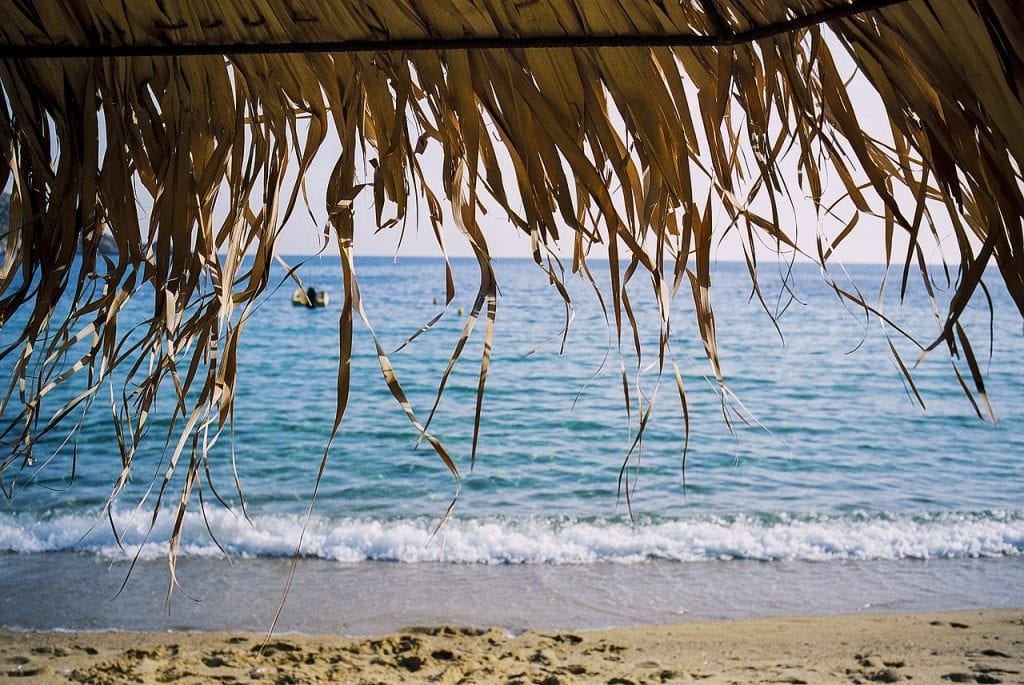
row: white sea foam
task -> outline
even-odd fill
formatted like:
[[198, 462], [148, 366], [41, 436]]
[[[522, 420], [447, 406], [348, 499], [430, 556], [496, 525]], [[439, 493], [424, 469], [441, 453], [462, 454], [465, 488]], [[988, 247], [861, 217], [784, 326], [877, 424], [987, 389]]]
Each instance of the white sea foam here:
[[[720, 518], [714, 517], [651, 521], [546, 519], [453, 519], [435, 534], [436, 521], [426, 518], [392, 520], [311, 518], [303, 536], [302, 554], [346, 563], [373, 560], [412, 563], [434, 561], [489, 564], [516, 563], [578, 564], [600, 562], [635, 563], [655, 559], [689, 562], [713, 560], [882, 560], [1024, 556], [1024, 511], [909, 516], [888, 514], [839, 516], [825, 515]], [[0, 515], [0, 551], [23, 553], [78, 551], [116, 557], [140, 553], [144, 558], [166, 554], [173, 516], [161, 516], [151, 532], [148, 517], [132, 519], [121, 512], [113, 517], [122, 536], [119, 545], [106, 521], [68, 515], [39, 519], [8, 514]], [[187, 556], [223, 555], [207, 530], [207, 523], [226, 553], [238, 556], [286, 556], [292, 554], [303, 529], [304, 517], [297, 515], [256, 516], [250, 521], [223, 510], [210, 512], [205, 523], [200, 514], [187, 514], [179, 552]]]

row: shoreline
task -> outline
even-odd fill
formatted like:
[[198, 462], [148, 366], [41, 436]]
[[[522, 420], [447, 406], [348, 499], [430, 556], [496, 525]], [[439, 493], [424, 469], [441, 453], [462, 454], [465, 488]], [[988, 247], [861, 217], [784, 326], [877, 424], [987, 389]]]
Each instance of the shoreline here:
[[710, 683], [903, 682], [1024, 683], [1024, 608], [933, 613], [868, 613], [693, 622], [587, 631], [530, 631], [514, 636], [501, 630], [451, 627], [409, 628], [368, 638], [281, 633], [273, 635], [259, 653], [266, 634], [249, 632], [15, 632], [0, 629], [0, 674], [23, 683], [84, 682], [97, 684], [125, 682], [224, 683], [288, 682], [321, 683], [427, 682], [462, 683], [684, 682], [698, 679]]
[[[362, 636], [386, 634], [410, 625], [454, 625], [479, 628], [497, 627], [512, 634], [528, 631], [600, 630], [639, 625], [794, 616], [826, 616], [868, 612], [927, 613], [983, 609], [1013, 609], [1021, 606], [1019, 588], [1024, 586], [1024, 556], [993, 559], [843, 562], [729, 562], [553, 565], [489, 565], [365, 562], [349, 564], [305, 558], [298, 566], [277, 629], [284, 633]], [[129, 564], [80, 553], [0, 554], [0, 627], [18, 630], [118, 631], [244, 631], [257, 634], [269, 628], [283, 593], [291, 562], [287, 559], [181, 559], [175, 576], [180, 584], [167, 605], [168, 575], [166, 560], [139, 561], [122, 589]]]

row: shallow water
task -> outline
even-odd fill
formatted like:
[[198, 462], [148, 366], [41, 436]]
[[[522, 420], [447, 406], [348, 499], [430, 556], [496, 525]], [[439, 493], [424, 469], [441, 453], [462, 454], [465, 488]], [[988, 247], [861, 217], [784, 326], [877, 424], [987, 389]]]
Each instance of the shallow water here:
[[[371, 339], [363, 328], [357, 336], [351, 405], [332, 451], [304, 545], [300, 573], [317, 575], [319, 591], [295, 605], [322, 604], [328, 595], [360, 596], [351, 579], [391, 589], [406, 573], [418, 583], [454, 577], [485, 598], [522, 578], [555, 578], [567, 588], [592, 583], [591, 600], [606, 592], [635, 608], [629, 621], [665, 613], [641, 598], [652, 578], [683, 578], [705, 597], [696, 616], [835, 611], [890, 604], [931, 609], [1020, 605], [1021, 599], [998, 594], [1009, 578], [1020, 582], [1024, 540], [1024, 382], [1019, 373], [1024, 344], [1019, 316], [1006, 296], [994, 291], [994, 346], [989, 358], [987, 309], [977, 303], [964, 323], [975, 341], [998, 423], [979, 421], [940, 351], [913, 369], [924, 410], [908, 394], [879, 327], [844, 309], [813, 267], [796, 266], [791, 284], [796, 296], [780, 320], [784, 343], [751, 294], [744, 265], [718, 264], [713, 290], [724, 376], [735, 398], [725, 405], [735, 431], [729, 432], [685, 296], [673, 305], [672, 355], [685, 383], [691, 427], [684, 480], [682, 476], [683, 422], [671, 371], [657, 379], [657, 311], [639, 280], [631, 294], [646, 348], [638, 364], [627, 334], [621, 348], [631, 394], [658, 395], [640, 461], [630, 465], [632, 519], [618, 485], [620, 469], [635, 433], [637, 410], [626, 417], [615, 335], [586, 285], [571, 282], [576, 311], [564, 354], [558, 352], [564, 309], [543, 275], [530, 261], [497, 260], [501, 295], [475, 469], [469, 463], [482, 324], [453, 374], [432, 427], [454, 454], [464, 480], [453, 520], [436, 536], [432, 532], [456, 491], [454, 481], [428, 445], [416, 446], [416, 433], [383, 385]], [[250, 519], [240, 516], [226, 438], [214, 449], [213, 484], [234, 510], [208, 504], [208, 517], [192, 514], [186, 524], [182, 569], [197, 568], [203, 593], [222, 553], [206, 528], [236, 561], [226, 576], [257, 577], [261, 595], [276, 596], [300, 531], [334, 412], [340, 282], [337, 260], [322, 259], [303, 266], [303, 280], [329, 290], [334, 300], [325, 311], [292, 307], [290, 285], [271, 295], [247, 325], [234, 433], [234, 453]], [[162, 473], [159, 430], [138, 459], [135, 482], [114, 508], [114, 520], [125, 533], [121, 550], [101, 512], [120, 464], [105, 409], [97, 402], [79, 434], [75, 483], [68, 449], [22, 473], [13, 499], [0, 505], [0, 571], [17, 578], [25, 565], [54, 584], [88, 582], [70, 571], [123, 563], [141, 546], [146, 571], [128, 585], [162, 598], [167, 574], [159, 572], [172, 517], [162, 514], [151, 532], [147, 516], [131, 516], [153, 473]], [[441, 308], [444, 266], [437, 260], [368, 258], [357, 261], [367, 311], [384, 348], [392, 351]], [[460, 295], [436, 327], [391, 358], [419, 416], [428, 415], [441, 374], [472, 304], [475, 263], [455, 260]], [[936, 330], [918, 284], [912, 283], [902, 311], [890, 283], [885, 310], [926, 341]], [[0, 625], [33, 626], [31, 602], [10, 594], [0, 610]], [[843, 587], [834, 599], [803, 603], [798, 592], [765, 593], [788, 583]], [[876, 293], [881, 267], [858, 266], [849, 274], [866, 292]], [[461, 622], [523, 626], [512, 607], [502, 620], [474, 620], [471, 601]], [[765, 298], [773, 308], [788, 301], [767, 273]], [[395, 589], [392, 608], [376, 607], [399, 621], [410, 606]], [[102, 622], [112, 606], [100, 601], [81, 620]], [[909, 364], [918, 352], [889, 329]], [[343, 631], [372, 632], [380, 625], [355, 622]], [[39, 608], [39, 626], [61, 627], [60, 613], [45, 620]], [[876, 583], [880, 577], [895, 577], [891, 591]], [[938, 604], [922, 606], [922, 598], [938, 593]], [[139, 297], [138, 317], [149, 303]]]
[[[769, 563], [741, 561], [679, 564], [674, 562], [494, 565], [429, 563], [401, 564], [374, 562], [346, 564], [307, 558], [298, 565], [276, 630], [286, 632], [362, 635], [381, 634], [410, 626], [459, 625], [485, 628], [496, 626], [513, 633], [525, 630], [581, 630], [687, 621], [868, 612], [930, 612], [979, 608], [1019, 608], [1024, 584], [1024, 558], [814, 563], [791, 561]], [[284, 559], [188, 559], [179, 566], [180, 587], [167, 604], [167, 566], [163, 560], [140, 561], [124, 591], [118, 592], [128, 570], [127, 562], [105, 563], [93, 556], [63, 552], [50, 555], [0, 555], [0, 581], [5, 589], [0, 605], [4, 627], [18, 629], [121, 630], [268, 630], [283, 595], [291, 561]]]

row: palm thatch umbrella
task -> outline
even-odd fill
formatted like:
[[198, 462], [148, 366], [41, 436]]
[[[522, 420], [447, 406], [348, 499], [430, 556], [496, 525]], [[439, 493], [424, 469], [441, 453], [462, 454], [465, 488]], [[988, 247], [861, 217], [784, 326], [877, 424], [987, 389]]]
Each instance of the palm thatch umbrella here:
[[[424, 207], [439, 246], [453, 227], [466, 236], [479, 265], [479, 290], [451, 360], [458, 359], [479, 320], [484, 324], [476, 415], [479, 423], [495, 320], [497, 285], [480, 216], [483, 206], [501, 207], [510, 229], [530, 236], [534, 257], [567, 299], [556, 243], [572, 246], [567, 268], [597, 283], [590, 270], [596, 256], [608, 259], [608, 284], [601, 293], [620, 341], [635, 327], [625, 283], [645, 280], [662, 313], [658, 368], [679, 380], [668, 353], [671, 302], [678, 290], [690, 291], [710, 367], [722, 382], [711, 296], [713, 246], [724, 230], [740, 236], [756, 293], [764, 252], [801, 253], [827, 269], [848, 236], [867, 232], [885, 246], [886, 260], [906, 281], [919, 272], [927, 288], [926, 237], [949, 231], [956, 292], [936, 318], [935, 339], [912, 341], [923, 353], [942, 346], [955, 359], [954, 370], [981, 415], [986, 404], [983, 377], [959, 319], [991, 262], [1019, 310], [1024, 313], [1024, 23], [1018, 0], [372, 0], [249, 0], [239, 1], [9, 0], [0, 11], [0, 188], [12, 194], [0, 280], [0, 326], [21, 315], [1, 354], [12, 370], [0, 403], [3, 479], [15, 478], [41, 437], [55, 430], [75, 431], [77, 418], [116, 376], [124, 385], [113, 405], [125, 483], [158, 392], [175, 398], [171, 469], [186, 469], [171, 552], [205, 455], [204, 444], [232, 421], [238, 343], [247, 315], [268, 287], [279, 235], [304, 202], [303, 178], [328, 138], [341, 145], [326, 191], [327, 234], [338, 246], [344, 278], [335, 434], [346, 411], [354, 321], [363, 314], [355, 265], [356, 197], [372, 193], [374, 224], [399, 232], [416, 206]], [[808, 198], [821, 221], [838, 221], [839, 231], [804, 248], [784, 207], [796, 197]], [[411, 407], [379, 342], [380, 370], [406, 414], [457, 477], [457, 463]], [[889, 131], [874, 131], [861, 121], [854, 81], [870, 82], [884, 108]], [[129, 298], [151, 298], [151, 317], [130, 337], [117, 324]], [[902, 329], [858, 292], [832, 282], [839, 297], [882, 321], [898, 337]], [[82, 381], [73, 399], [52, 408], [48, 394], [71, 380]], [[105, 257], [98, 247], [106, 232], [116, 240], [117, 254]], [[136, 209], [142, 199], [153, 204], [146, 221]], [[442, 158], [441, 169], [427, 168], [428, 153]], [[448, 301], [455, 295], [449, 266]]]

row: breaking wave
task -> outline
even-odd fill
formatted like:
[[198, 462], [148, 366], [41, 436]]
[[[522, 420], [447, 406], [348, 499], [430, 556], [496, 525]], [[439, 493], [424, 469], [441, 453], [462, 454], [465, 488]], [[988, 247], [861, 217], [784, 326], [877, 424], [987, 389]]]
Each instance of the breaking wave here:
[[[476, 564], [582, 564], [603, 562], [638, 563], [653, 560], [688, 562], [742, 560], [796, 560], [819, 561], [975, 558], [1024, 555], [1024, 512], [1020, 511], [916, 514], [782, 515], [630, 520], [626, 519], [518, 518], [454, 518], [435, 533], [437, 519], [425, 518], [378, 519], [313, 517], [306, 528], [301, 551], [305, 556], [337, 561], [440, 562]], [[0, 514], [0, 550], [11, 553], [74, 551], [112, 557], [139, 555], [148, 559], [166, 554], [173, 518], [169, 513], [160, 517], [150, 531], [148, 518], [132, 520], [127, 513], [118, 513], [113, 517], [121, 539], [119, 544], [107, 520], [67, 514], [39, 518], [15, 514]], [[306, 519], [299, 515], [264, 515], [247, 520], [224, 510], [187, 514], [178, 553], [188, 556], [276, 557], [292, 555]]]

